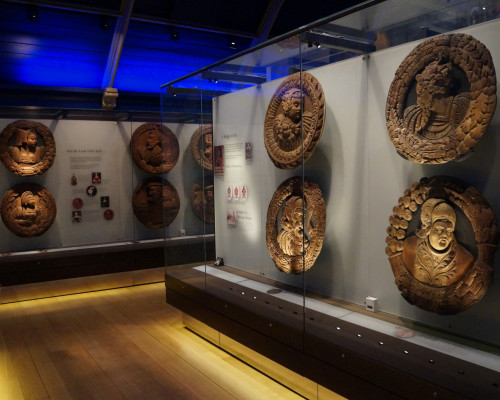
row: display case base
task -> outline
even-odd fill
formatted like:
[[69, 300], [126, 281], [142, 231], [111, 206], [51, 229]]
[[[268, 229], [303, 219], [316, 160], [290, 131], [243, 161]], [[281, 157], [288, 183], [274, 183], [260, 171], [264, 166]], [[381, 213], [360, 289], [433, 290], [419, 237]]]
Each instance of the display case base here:
[[[500, 367], [499, 356], [417, 332], [409, 339], [393, 334], [397, 326], [381, 319], [336, 306], [326, 300], [303, 297], [301, 291], [257, 277], [253, 279], [243, 272], [226, 267], [199, 266], [194, 268], [168, 268], [165, 280], [167, 302], [212, 329], [212, 341], [227, 337], [316, 384], [350, 399], [490, 399], [500, 399]], [[292, 388], [308, 398], [318, 398], [314, 390]]]

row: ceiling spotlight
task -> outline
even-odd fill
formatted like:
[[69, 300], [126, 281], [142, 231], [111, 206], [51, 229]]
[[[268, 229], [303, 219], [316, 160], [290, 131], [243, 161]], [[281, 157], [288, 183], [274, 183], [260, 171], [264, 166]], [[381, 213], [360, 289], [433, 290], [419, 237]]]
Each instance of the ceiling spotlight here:
[[227, 39], [228, 47], [231, 49], [237, 49], [238, 45], [235, 39], [233, 38], [229, 38]]
[[177, 30], [173, 29], [175, 30], [171, 30], [170, 35], [170, 39], [174, 41], [176, 41], [180, 40], [180, 36]]
[[321, 44], [317, 42], [316, 41], [315, 46], [319, 49], [321, 46]]
[[26, 16], [28, 20], [34, 22], [38, 22], [39, 20], [39, 12], [40, 10], [38, 6], [34, 5], [28, 5], [26, 9]]
[[312, 48], [313, 45], [312, 42], [308, 42], [308, 48]]
[[103, 15], [102, 17], [101, 15], [100, 27], [102, 30], [107, 31], [110, 29], [111, 25], [111, 18]]

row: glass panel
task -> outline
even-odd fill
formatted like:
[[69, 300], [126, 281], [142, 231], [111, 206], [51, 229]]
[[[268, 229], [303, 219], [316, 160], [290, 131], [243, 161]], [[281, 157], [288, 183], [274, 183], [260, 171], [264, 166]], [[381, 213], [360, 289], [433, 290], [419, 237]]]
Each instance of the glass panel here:
[[[465, 312], [449, 315], [431, 312], [408, 303], [400, 295], [386, 250], [390, 219], [406, 190], [423, 177], [446, 175], [458, 177], [478, 188], [494, 210], [500, 202], [497, 186], [500, 176], [494, 166], [496, 146], [492, 132], [500, 117], [496, 115], [481, 142], [467, 158], [438, 165], [421, 165], [399, 156], [387, 134], [386, 107], [389, 90], [399, 66], [411, 51], [424, 40], [443, 33], [465, 33], [483, 42], [498, 65], [500, 50], [496, 38], [500, 26], [498, 1], [401, 1], [385, 1], [351, 14], [293, 32], [288, 36], [199, 72], [197, 87], [190, 83], [193, 77], [175, 84], [199, 88], [204, 84], [212, 99], [216, 256], [223, 258], [224, 266], [207, 265], [204, 269], [211, 294], [311, 336], [448, 388], [453, 388], [453, 381], [459, 373], [464, 394], [490, 393], [498, 387], [500, 368], [499, 316], [494, 300], [500, 292], [500, 286], [493, 284], [484, 298]], [[295, 134], [300, 138], [299, 159], [287, 168], [271, 156]], [[318, 245], [318, 231], [322, 223], [318, 199], [309, 192], [316, 185], [324, 201], [326, 218], [322, 242], [315, 260], [310, 261], [308, 250]], [[324, 124], [316, 145], [310, 148], [309, 132], [314, 111], [324, 114]], [[295, 95], [282, 86], [296, 72], [299, 84]], [[300, 110], [299, 123], [288, 113], [294, 106], [281, 104], [296, 98]], [[312, 104], [310, 82], [322, 94], [323, 105]], [[293, 176], [298, 178], [294, 193], [278, 187]], [[286, 270], [280, 262], [297, 256], [294, 271]], [[408, 97], [408, 107], [417, 102], [414, 82]], [[420, 214], [415, 211], [410, 230], [416, 231]], [[459, 233], [458, 221], [456, 239], [466, 241], [467, 234]], [[454, 71], [457, 84], [467, 79]], [[294, 345], [305, 346], [301, 338]], [[270, 116], [278, 120], [268, 125]], [[267, 148], [269, 136], [275, 138]], [[457, 211], [457, 220], [465, 217]]]

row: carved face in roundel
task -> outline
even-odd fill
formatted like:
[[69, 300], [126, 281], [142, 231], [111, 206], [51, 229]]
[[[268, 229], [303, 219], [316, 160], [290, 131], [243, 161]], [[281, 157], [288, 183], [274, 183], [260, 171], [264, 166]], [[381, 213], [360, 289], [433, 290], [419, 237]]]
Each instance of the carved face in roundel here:
[[434, 249], [438, 251], [442, 251], [446, 250], [452, 241], [454, 237], [453, 233], [454, 231], [454, 226], [453, 222], [447, 219], [439, 220], [434, 222], [429, 233], [429, 242]]
[[286, 92], [286, 93], [283, 99], [284, 103], [283, 106], [286, 117], [287, 116], [294, 122], [296, 123], [300, 121], [301, 117], [302, 94], [300, 90], [294, 88]]

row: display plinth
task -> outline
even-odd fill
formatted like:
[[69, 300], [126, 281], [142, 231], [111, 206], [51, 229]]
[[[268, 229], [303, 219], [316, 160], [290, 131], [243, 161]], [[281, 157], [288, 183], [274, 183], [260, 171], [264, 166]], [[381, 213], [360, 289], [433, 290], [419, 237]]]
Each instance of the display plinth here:
[[374, 395], [370, 398], [396, 398], [495, 399], [500, 395], [500, 356], [425, 334], [349, 309], [336, 306], [329, 300], [306, 297], [304, 304], [300, 293], [270, 280], [255, 280], [229, 267], [200, 266], [193, 268], [169, 268], [166, 276], [167, 302], [218, 331], [304, 376], [348, 398], [365, 398], [368, 389]]

